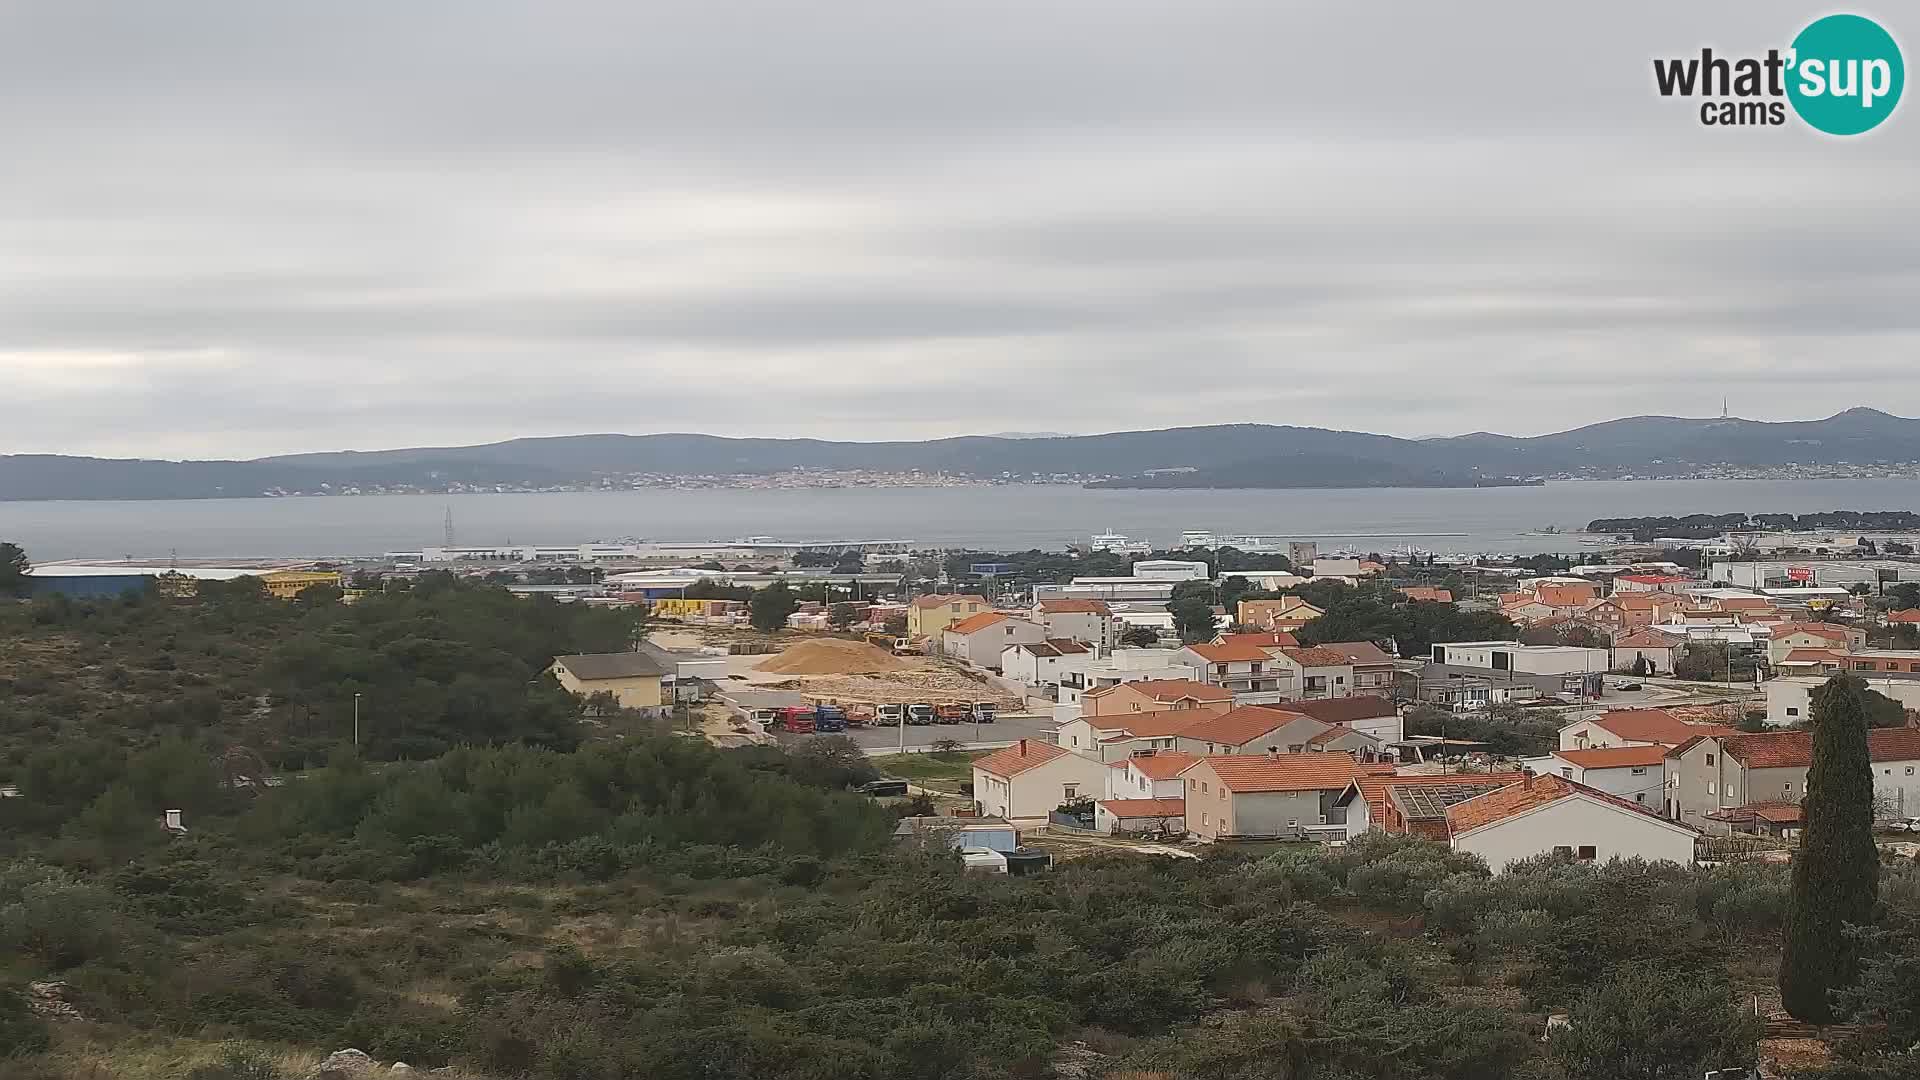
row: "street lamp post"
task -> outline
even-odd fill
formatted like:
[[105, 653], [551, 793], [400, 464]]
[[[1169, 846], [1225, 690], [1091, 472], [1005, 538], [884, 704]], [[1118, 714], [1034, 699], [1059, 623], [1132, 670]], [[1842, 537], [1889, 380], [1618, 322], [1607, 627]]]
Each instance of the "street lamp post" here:
[[360, 746], [360, 705], [362, 694], [356, 691], [353, 696], [354, 709], [353, 714], [353, 743], [356, 749]]

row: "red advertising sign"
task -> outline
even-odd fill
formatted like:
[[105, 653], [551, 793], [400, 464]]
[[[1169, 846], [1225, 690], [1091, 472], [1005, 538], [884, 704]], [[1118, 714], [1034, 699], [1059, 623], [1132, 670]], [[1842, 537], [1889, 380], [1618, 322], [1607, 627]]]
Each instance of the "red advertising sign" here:
[[1788, 567], [1787, 576], [1789, 580], [1800, 582], [1807, 582], [1812, 580], [1814, 575], [1812, 569], [1808, 567]]

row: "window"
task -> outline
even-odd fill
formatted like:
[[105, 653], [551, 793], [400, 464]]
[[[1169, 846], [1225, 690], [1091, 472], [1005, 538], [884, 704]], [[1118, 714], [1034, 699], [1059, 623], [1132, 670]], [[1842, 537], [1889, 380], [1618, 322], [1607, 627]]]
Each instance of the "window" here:
[[1204, 827], [1209, 824], [1209, 815], [1203, 811], [1201, 823]]
[[1563, 777], [1571, 779], [1572, 777], [1572, 767], [1562, 767], [1559, 771]]
[[1579, 861], [1588, 862], [1597, 860], [1597, 850], [1595, 846], [1589, 845], [1584, 845], [1579, 847], [1577, 857]]
[[1800, 711], [1798, 707], [1787, 707], [1785, 711], [1787, 716], [1800, 716]]
[[1905, 769], [1905, 775], [1910, 776], [1915, 775], [1915, 766], [1907, 766]]
[[1298, 828], [1298, 819], [1289, 819], [1288, 824], [1288, 828]]
[[1706, 786], [1707, 792], [1709, 795], [1713, 795], [1717, 794], [1715, 782], [1709, 781]]
[[1200, 789], [1202, 793], [1207, 793], [1209, 789], [1207, 781], [1200, 781]]
[[1218, 793], [1218, 796], [1221, 801], [1225, 801], [1227, 797], [1227, 790], [1224, 786]]
[[1714, 756], [1711, 752], [1705, 755], [1705, 764], [1710, 767], [1715, 764]]
[[1064, 799], [1071, 801], [1077, 796], [1077, 784], [1064, 784], [1063, 789]]
[[1646, 801], [1646, 796], [1644, 792], [1635, 793], [1635, 801], [1644, 804]]
[[1630, 775], [1637, 776], [1645, 775], [1647, 771], [1646, 767], [1634, 767], [1630, 769]]

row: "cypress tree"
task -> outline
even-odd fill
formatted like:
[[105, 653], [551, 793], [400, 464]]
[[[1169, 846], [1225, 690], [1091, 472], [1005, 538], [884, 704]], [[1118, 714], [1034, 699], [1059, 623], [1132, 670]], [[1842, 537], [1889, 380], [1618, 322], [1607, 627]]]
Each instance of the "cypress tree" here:
[[1794, 860], [1779, 984], [1785, 1009], [1794, 1017], [1809, 1023], [1830, 1023], [1834, 1017], [1828, 991], [1852, 983], [1857, 963], [1843, 926], [1873, 922], [1878, 889], [1878, 853], [1872, 836], [1873, 780], [1867, 742], [1866, 684], [1855, 676], [1838, 674], [1813, 693], [1811, 704], [1812, 755], [1803, 804], [1804, 820], [1801, 848]]

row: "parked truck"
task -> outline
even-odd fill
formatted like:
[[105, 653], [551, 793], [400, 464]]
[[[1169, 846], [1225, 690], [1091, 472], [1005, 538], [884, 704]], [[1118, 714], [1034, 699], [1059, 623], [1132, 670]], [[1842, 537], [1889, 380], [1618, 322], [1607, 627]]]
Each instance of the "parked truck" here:
[[881, 704], [876, 707], [875, 716], [875, 724], [881, 726], [897, 726], [905, 722], [907, 713], [906, 706], [902, 704]]
[[920, 726], [930, 725], [936, 722], [936, 712], [934, 706], [928, 703], [915, 703], [907, 706], [906, 722], [911, 725]]
[[775, 728], [795, 734], [810, 734], [816, 732], [816, 713], [814, 707], [790, 706], [776, 710]]
[[816, 730], [822, 733], [835, 733], [847, 731], [848, 719], [846, 713], [837, 706], [824, 704], [815, 707], [814, 714]]
[[965, 722], [971, 719], [971, 710], [967, 705], [955, 703], [944, 703], [935, 708], [936, 722], [943, 724], [956, 724]]
[[972, 717], [975, 723], [984, 724], [993, 724], [996, 720], [996, 705], [991, 702], [974, 702], [972, 709]]

